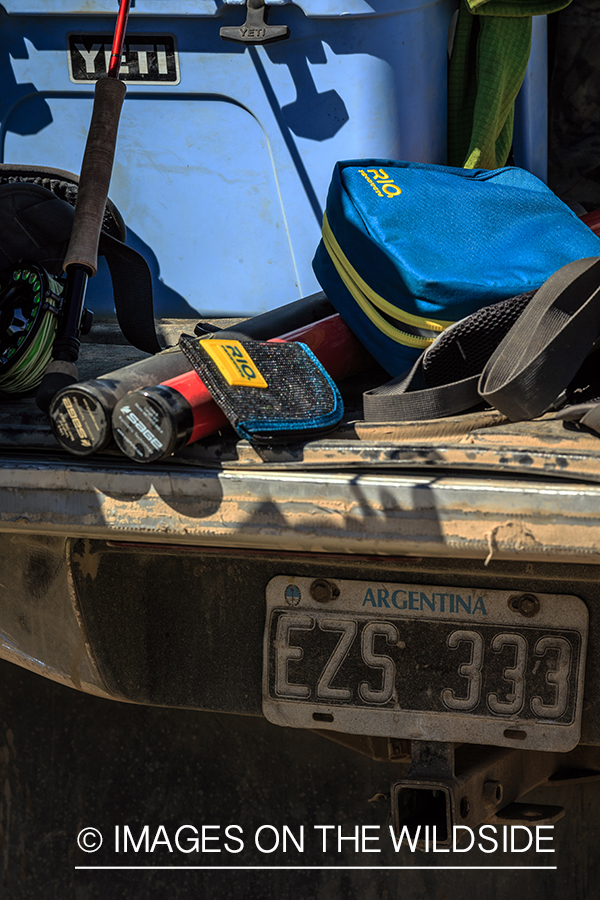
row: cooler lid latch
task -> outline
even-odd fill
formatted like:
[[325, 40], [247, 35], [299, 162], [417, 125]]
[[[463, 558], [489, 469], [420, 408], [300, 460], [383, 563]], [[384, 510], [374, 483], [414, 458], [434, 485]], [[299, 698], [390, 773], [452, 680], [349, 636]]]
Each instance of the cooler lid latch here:
[[250, 44], [263, 44], [287, 39], [291, 33], [287, 25], [267, 25], [268, 10], [265, 4], [265, 0], [246, 0], [247, 11], [245, 24], [238, 26], [225, 26], [220, 28], [220, 38], [225, 40]]

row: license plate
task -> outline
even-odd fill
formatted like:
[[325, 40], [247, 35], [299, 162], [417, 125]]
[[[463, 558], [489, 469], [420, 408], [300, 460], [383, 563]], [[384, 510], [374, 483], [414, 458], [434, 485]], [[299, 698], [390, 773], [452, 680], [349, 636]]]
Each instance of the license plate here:
[[[127, 83], [140, 82], [151, 84], [178, 84], [180, 80], [179, 60], [174, 36], [170, 34], [134, 34], [125, 38], [119, 78]], [[94, 82], [108, 73], [113, 37], [110, 33], [75, 33], [68, 35], [68, 58], [70, 79], [75, 83]]]
[[470, 586], [458, 587], [368, 582], [333, 579], [275, 576], [266, 587], [267, 613], [264, 639], [263, 712], [268, 720], [278, 725], [422, 740], [461, 742], [568, 752], [579, 742], [589, 613], [582, 599], [568, 595], [483, 590]]

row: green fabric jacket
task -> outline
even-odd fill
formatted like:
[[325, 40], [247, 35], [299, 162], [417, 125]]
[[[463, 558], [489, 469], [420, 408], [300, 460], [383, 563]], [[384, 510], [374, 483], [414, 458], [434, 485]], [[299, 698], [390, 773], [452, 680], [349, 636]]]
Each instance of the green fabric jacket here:
[[461, 0], [449, 70], [448, 99], [448, 165], [470, 168], [497, 168], [505, 165], [512, 143], [514, 112], [514, 102], [524, 78], [531, 46], [531, 16], [553, 13], [569, 5], [570, 0]]

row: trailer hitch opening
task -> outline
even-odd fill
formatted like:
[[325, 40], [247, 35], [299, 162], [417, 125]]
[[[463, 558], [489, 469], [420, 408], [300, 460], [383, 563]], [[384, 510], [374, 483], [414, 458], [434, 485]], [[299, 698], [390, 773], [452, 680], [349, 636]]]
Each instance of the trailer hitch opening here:
[[434, 782], [417, 784], [409, 780], [396, 783], [392, 788], [391, 796], [392, 812], [392, 824], [397, 837], [405, 827], [410, 834], [423, 833], [435, 834], [437, 844], [446, 845], [450, 843], [454, 821], [451, 793], [446, 785]]

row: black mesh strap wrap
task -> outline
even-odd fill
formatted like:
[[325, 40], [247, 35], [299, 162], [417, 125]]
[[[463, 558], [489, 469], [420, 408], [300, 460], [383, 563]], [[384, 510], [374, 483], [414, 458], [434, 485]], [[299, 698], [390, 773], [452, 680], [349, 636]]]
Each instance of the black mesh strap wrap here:
[[[597, 339], [600, 329], [600, 258], [594, 257], [575, 261], [561, 268], [538, 290], [505, 336], [491, 354], [481, 374], [437, 387], [427, 388], [423, 374], [423, 354], [409, 373], [363, 395], [365, 419], [369, 421], [421, 420], [451, 415], [471, 409], [478, 401], [484, 400], [512, 421], [531, 419], [544, 413], [571, 382]], [[587, 425], [598, 418], [588, 408]]]

